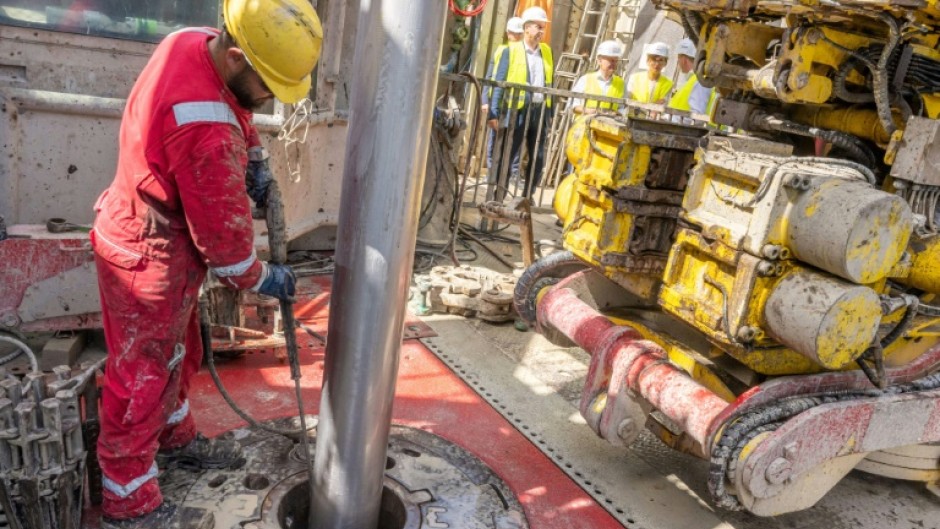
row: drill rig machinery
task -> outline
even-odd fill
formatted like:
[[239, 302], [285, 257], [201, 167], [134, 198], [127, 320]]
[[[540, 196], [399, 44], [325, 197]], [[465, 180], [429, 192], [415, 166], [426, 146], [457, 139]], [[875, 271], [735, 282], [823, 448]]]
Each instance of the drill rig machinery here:
[[625, 116], [588, 116], [572, 127], [565, 146], [574, 170], [557, 189], [555, 208], [564, 224], [564, 250], [531, 265], [519, 280], [514, 300], [520, 315], [553, 341], [583, 347], [592, 357], [579, 409], [594, 432], [616, 445], [630, 445], [644, 425], [670, 446], [710, 460], [708, 487], [717, 506], [771, 516], [811, 507], [853, 469], [927, 483], [935, 491], [940, 475], [940, 305], [940, 221], [936, 210], [940, 199], [940, 8], [935, 0], [874, 1], [657, 0], [699, 45], [694, 67], [699, 81], [722, 95], [711, 117], [721, 128], [665, 119], [645, 106], [628, 108]]

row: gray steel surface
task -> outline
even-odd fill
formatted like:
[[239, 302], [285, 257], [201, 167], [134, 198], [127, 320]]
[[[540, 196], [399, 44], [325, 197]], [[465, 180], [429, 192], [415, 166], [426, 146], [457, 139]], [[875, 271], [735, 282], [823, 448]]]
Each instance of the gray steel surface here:
[[446, 9], [445, 2], [420, 3], [401, 0], [368, 0], [361, 2], [354, 62], [349, 121], [332, 299], [334, 317], [330, 319], [315, 463], [313, 506], [314, 529], [370, 529], [377, 528], [394, 391], [419, 212], [420, 186], [424, 176], [438, 71], [426, 65], [439, 64]]

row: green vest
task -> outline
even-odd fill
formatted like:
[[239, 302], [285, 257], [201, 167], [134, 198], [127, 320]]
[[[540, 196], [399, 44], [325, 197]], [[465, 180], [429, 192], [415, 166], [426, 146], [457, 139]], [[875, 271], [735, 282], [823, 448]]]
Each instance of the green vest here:
[[656, 82], [652, 98], [650, 98], [650, 82], [647, 71], [640, 71], [635, 73], [631, 76], [633, 93], [631, 94], [631, 98], [640, 103], [654, 103], [662, 99], [665, 99], [673, 85], [672, 81], [661, 75]]
[[[499, 62], [502, 56], [502, 53], [507, 49], [507, 44], [499, 44], [494, 53], [489, 78], [494, 79], [499, 67]], [[488, 86], [484, 86], [485, 94], [488, 101], [492, 96], [493, 88]]]
[[[691, 111], [690, 100], [691, 95], [697, 83], [697, 78], [695, 73], [693, 72], [685, 84], [674, 95], [670, 100], [667, 106], [674, 109], [686, 111]], [[716, 99], [716, 91], [711, 88], [708, 102], [705, 110], [705, 114], [710, 115]]]
[[697, 82], [696, 74], [693, 71], [687, 81], [673, 96], [669, 101], [667, 106], [678, 110], [691, 111], [689, 99]]
[[[618, 99], [623, 98], [625, 91], [625, 83], [622, 77], [613, 74], [608, 93], [604, 93], [599, 79], [600, 73], [596, 72], [586, 77], [585, 88], [585, 93], [591, 95], [600, 95]], [[586, 108], [594, 108], [615, 110], [619, 108], [619, 104], [607, 102], [603, 102], [587, 100], [584, 106]]]
[[[508, 43], [509, 55], [509, 63], [506, 82], [525, 85], [529, 83], [528, 76], [528, 66], [524, 41]], [[551, 49], [546, 43], [540, 43], [540, 48], [544, 71], [546, 87], [551, 87], [553, 79], [553, 59]], [[515, 108], [522, 108], [525, 102], [525, 93], [517, 91], [515, 102]], [[508, 97], [504, 97], [504, 105], [511, 108], [512, 103]], [[551, 96], [545, 96], [545, 104], [551, 108]]]
[[494, 77], [499, 67], [499, 62], [501, 58], [503, 52], [508, 46], [508, 44], [500, 44], [496, 49], [493, 56], [493, 68], [492, 70]]

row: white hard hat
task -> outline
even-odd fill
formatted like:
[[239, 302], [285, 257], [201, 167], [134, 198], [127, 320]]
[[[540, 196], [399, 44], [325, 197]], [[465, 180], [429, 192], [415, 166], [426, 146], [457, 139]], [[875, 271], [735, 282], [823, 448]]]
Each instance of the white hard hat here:
[[611, 57], [619, 59], [622, 57], [623, 51], [620, 43], [615, 40], [608, 40], [599, 44], [597, 48], [596, 55], [598, 56]]
[[524, 26], [527, 22], [535, 22], [548, 23], [549, 21], [546, 11], [540, 7], [530, 7], [523, 11], [521, 19]]
[[684, 38], [678, 43], [677, 48], [677, 55], [684, 55], [695, 59], [696, 53], [696, 49], [695, 45], [690, 38]]
[[647, 56], [652, 55], [660, 56], [669, 58], [668, 57], [670, 53], [670, 49], [668, 45], [662, 42], [655, 42], [648, 45], [646, 49]]
[[508, 20], [506, 27], [506, 32], [517, 33], [523, 33], [524, 29], [523, 19], [519, 17], [513, 17]]

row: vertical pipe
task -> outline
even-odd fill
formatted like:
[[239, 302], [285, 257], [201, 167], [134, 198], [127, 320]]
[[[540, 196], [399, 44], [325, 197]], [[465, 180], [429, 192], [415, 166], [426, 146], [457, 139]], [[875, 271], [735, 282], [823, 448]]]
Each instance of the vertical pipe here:
[[351, 86], [349, 120], [330, 321], [313, 481], [312, 527], [316, 529], [375, 529], [378, 525], [387, 447], [407, 295], [410, 282], [419, 213], [421, 184], [425, 170], [447, 3], [404, 0], [361, 0]]

